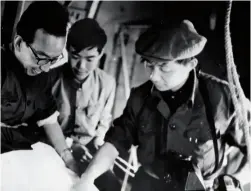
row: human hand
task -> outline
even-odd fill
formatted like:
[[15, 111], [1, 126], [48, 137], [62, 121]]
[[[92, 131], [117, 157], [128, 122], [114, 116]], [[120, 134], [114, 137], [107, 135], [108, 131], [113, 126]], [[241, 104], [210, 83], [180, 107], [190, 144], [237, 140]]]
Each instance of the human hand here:
[[73, 158], [73, 159], [66, 161], [65, 162], [66, 167], [75, 173], [80, 176], [80, 167], [76, 160]]
[[220, 190], [229, 191], [241, 191], [241, 189], [240, 182], [235, 178], [230, 175], [225, 174], [227, 175], [222, 175], [214, 180], [213, 189], [211, 190], [218, 191], [222, 191]]
[[74, 185], [73, 186], [71, 189], [71, 191], [99, 191], [95, 185], [94, 184], [94, 179], [91, 179], [88, 175], [84, 173], [81, 177], [81, 179]]
[[93, 143], [95, 148], [98, 149], [100, 148], [98, 147], [101, 147], [104, 143], [104, 138], [102, 137], [95, 137], [95, 138]]
[[78, 175], [80, 175], [80, 169], [79, 165], [75, 159], [74, 158], [70, 150], [64, 150], [60, 155], [63, 160], [64, 161], [67, 168], [68, 168]]

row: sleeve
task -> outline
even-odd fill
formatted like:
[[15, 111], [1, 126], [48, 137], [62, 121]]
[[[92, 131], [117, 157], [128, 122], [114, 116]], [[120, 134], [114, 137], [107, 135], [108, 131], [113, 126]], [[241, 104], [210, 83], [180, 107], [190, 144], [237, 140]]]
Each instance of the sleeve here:
[[57, 119], [59, 115], [59, 112], [57, 111], [56, 110], [53, 114], [46, 118], [41, 120], [37, 121], [37, 125], [40, 127], [46, 125], [50, 125], [55, 123], [59, 121]]
[[38, 108], [35, 114], [38, 126], [42, 126], [45, 124], [51, 124], [57, 122], [57, 118], [59, 114], [57, 110], [57, 107], [55, 99], [52, 93], [52, 91], [53, 83], [54, 83], [56, 79], [55, 75], [56, 75], [55, 71], [51, 73], [50, 74], [50, 75], [47, 82], [48, 82], [47, 85], [44, 90], [38, 98], [40, 99], [38, 106]]
[[[234, 107], [231, 101], [229, 109], [230, 108], [231, 112], [230, 110], [231, 115], [229, 117], [229, 121], [230, 121], [228, 129], [225, 136], [226, 136], [226, 140], [227, 142], [230, 146], [234, 146], [240, 149], [243, 154], [246, 154], [247, 152], [246, 147], [244, 127], [244, 124], [239, 123], [238, 119], [236, 117], [236, 111], [234, 111]], [[250, 122], [251, 104], [251, 103], [246, 97], [245, 99], [245, 104], [244, 102], [245, 110], [245, 114], [244, 114], [247, 118], [249, 126], [249, 128], [251, 124]]]
[[[226, 141], [229, 147], [229, 148], [226, 154], [226, 165], [224, 168], [224, 172], [225, 174], [229, 174], [231, 175], [240, 181], [241, 185], [243, 185], [250, 181], [249, 178], [250, 169], [248, 164], [247, 155], [247, 148], [245, 138], [245, 134], [243, 124], [241, 124], [237, 123], [236, 115], [233, 111], [231, 117], [231, 122], [226, 133]], [[251, 104], [249, 100], [245, 98], [245, 114], [248, 120], [249, 124], [249, 130], [250, 128], [250, 118]], [[231, 102], [231, 106], [233, 109], [233, 105]], [[249, 141], [250, 139], [250, 134], [249, 136]]]
[[132, 89], [132, 91], [122, 115], [119, 118], [115, 119], [112, 126], [107, 133], [105, 137], [105, 141], [110, 143], [114, 145], [116, 149], [120, 152], [128, 151], [130, 148], [132, 144], [137, 145], [138, 143], [137, 138], [136, 123], [136, 119], [135, 106], [133, 103], [135, 102], [134, 97], [135, 97], [134, 93], [134, 89]]
[[108, 94], [108, 98], [107, 99], [103, 110], [101, 116], [98, 127], [97, 126], [97, 131], [98, 137], [104, 137], [109, 128], [110, 128], [112, 120], [112, 110], [114, 105], [114, 101], [116, 89], [116, 84], [114, 78], [111, 82], [111, 84], [112, 84]]
[[38, 126], [42, 126], [47, 123], [50, 124], [57, 122], [57, 118], [59, 114], [57, 111], [57, 108], [56, 103], [53, 97], [52, 96], [47, 94], [48, 96], [46, 100], [43, 100], [44, 105], [37, 110], [35, 115], [37, 120], [37, 124]]

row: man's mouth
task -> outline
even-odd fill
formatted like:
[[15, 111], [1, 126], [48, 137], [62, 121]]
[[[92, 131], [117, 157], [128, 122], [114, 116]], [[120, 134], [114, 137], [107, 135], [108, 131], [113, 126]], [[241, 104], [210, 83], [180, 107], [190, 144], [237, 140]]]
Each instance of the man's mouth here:
[[74, 68], [74, 73], [78, 75], [82, 75], [88, 73], [88, 71], [82, 71], [75, 69]]

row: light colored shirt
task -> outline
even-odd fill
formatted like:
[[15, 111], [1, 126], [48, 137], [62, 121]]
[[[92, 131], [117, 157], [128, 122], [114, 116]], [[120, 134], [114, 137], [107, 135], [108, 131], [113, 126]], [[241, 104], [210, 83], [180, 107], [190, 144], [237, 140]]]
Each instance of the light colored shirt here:
[[[66, 136], [72, 136], [74, 128], [78, 127], [82, 127], [84, 130], [84, 135], [80, 137], [84, 142], [88, 142], [95, 136], [104, 137], [110, 126], [112, 119], [112, 110], [114, 102], [115, 93], [116, 85], [114, 78], [98, 68], [91, 73], [89, 75], [86, 80], [82, 83], [77, 82], [74, 78], [69, 70], [65, 69], [65, 65], [63, 68], [64, 69], [61, 73], [53, 88], [53, 93], [56, 99], [57, 103], [58, 110], [60, 114], [58, 119], [62, 129]], [[95, 132], [95, 135], [93, 136], [91, 132]], [[89, 139], [84, 141], [84, 137], [85, 138]]]

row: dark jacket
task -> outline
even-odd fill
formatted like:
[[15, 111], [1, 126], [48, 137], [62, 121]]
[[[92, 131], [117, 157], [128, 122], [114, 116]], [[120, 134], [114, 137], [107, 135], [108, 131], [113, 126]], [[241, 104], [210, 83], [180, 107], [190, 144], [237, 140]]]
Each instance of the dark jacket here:
[[56, 107], [56, 103], [51, 93], [52, 83], [53, 79], [50, 77], [53, 75], [48, 75], [48, 73], [42, 73], [36, 76], [28, 76], [25, 72], [23, 67], [19, 61], [16, 58], [13, 53], [10, 49], [5, 49], [1, 48], [1, 122], [8, 125], [15, 125], [23, 123], [31, 123], [35, 124], [37, 121], [45, 119], [52, 115], [57, 109]]
[[[159, 91], [154, 88], [152, 82], [149, 81], [136, 88], [132, 89], [129, 99], [122, 115], [114, 121], [114, 126], [108, 132], [106, 136], [106, 141], [110, 142], [121, 152], [130, 148], [131, 144], [138, 145], [138, 160], [143, 166], [151, 164], [164, 153], [170, 151], [174, 151], [183, 156], [192, 156], [192, 160], [200, 169], [205, 179], [209, 179], [220, 173], [223, 167], [224, 155], [230, 144], [245, 151], [244, 138], [243, 134], [235, 131], [242, 131], [242, 128], [235, 128], [234, 109], [231, 100], [229, 89], [227, 82], [221, 80], [213, 76], [199, 72], [198, 76], [194, 70], [194, 79], [193, 89], [191, 95], [185, 104], [183, 104], [177, 109], [175, 113], [171, 115], [169, 107], [162, 98]], [[228, 172], [232, 174], [239, 168], [235, 168], [232, 172]], [[240, 164], [229, 164], [235, 166]]]

